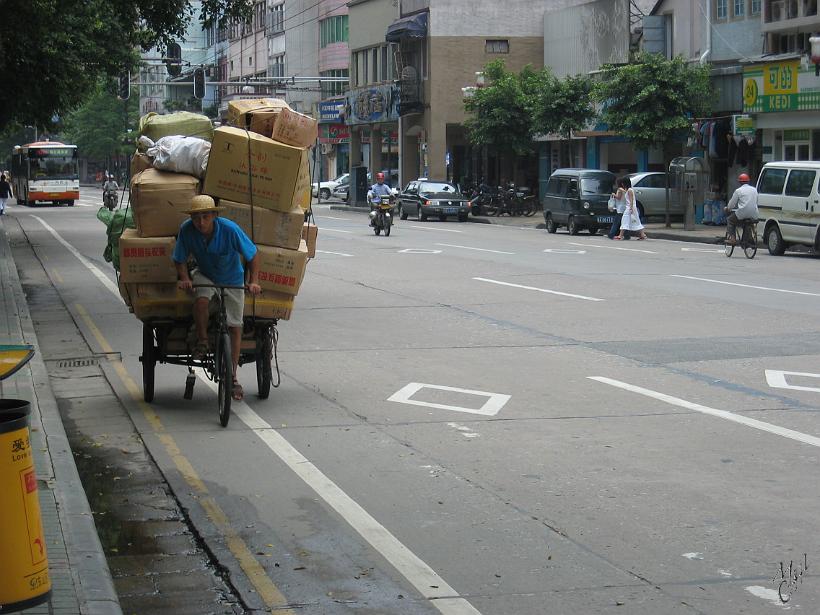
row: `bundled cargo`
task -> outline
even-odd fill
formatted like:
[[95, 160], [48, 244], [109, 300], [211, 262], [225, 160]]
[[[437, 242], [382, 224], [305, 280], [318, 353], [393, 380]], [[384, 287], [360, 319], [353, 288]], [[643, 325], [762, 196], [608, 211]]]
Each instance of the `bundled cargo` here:
[[145, 136], [155, 142], [163, 137], [174, 135], [197, 137], [208, 141], [212, 141], [213, 127], [211, 120], [205, 115], [184, 111], [161, 115], [151, 112], [141, 117], [139, 124], [139, 136]]
[[243, 129], [247, 129], [267, 137], [271, 136], [278, 115], [285, 109], [291, 109], [285, 100], [272, 98], [262, 98], [260, 99], [247, 99], [231, 101], [228, 104], [227, 121], [228, 125]]
[[244, 309], [244, 316], [249, 317], [286, 320], [289, 320], [293, 309], [295, 297], [287, 294], [274, 292], [266, 292], [255, 297], [246, 293]]
[[142, 237], [133, 229], [126, 229], [119, 238], [120, 281], [127, 283], [142, 283], [146, 282], [163, 283], [177, 283], [177, 272], [172, 257], [173, 252], [176, 242], [175, 237]]
[[97, 218], [106, 225], [107, 240], [107, 244], [103, 254], [105, 260], [112, 263], [116, 271], [120, 271], [119, 248], [119, 241], [122, 234], [128, 229], [134, 229], [133, 211], [131, 208], [119, 209], [112, 211], [103, 206], [97, 211]]
[[[201, 138], [174, 135], [161, 138], [155, 142], [150, 142], [146, 155], [152, 160], [152, 164], [155, 169], [172, 172], [185, 174], [200, 178], [204, 177], [207, 166], [211, 143]], [[144, 141], [151, 141], [143, 137]]]
[[297, 208], [288, 212], [282, 212], [256, 207], [252, 208], [248, 205], [222, 199], [220, 202], [221, 216], [236, 222], [254, 243], [291, 249], [295, 250], [299, 248], [304, 217], [302, 210]]
[[220, 127], [215, 132], [202, 192], [208, 195], [250, 205], [252, 188], [252, 205], [284, 212], [291, 211], [297, 203], [297, 187], [300, 173], [307, 160], [307, 153], [305, 149], [283, 144], [257, 134], [231, 127]]
[[126, 284], [126, 290], [131, 301], [131, 306], [135, 315], [138, 319], [145, 320], [156, 318], [170, 318], [174, 319], [187, 318], [192, 315], [194, 296], [190, 293], [179, 289], [175, 281], [174, 283], [148, 283]]
[[276, 117], [272, 132], [270, 135], [272, 139], [284, 143], [298, 147], [310, 147], [314, 145], [318, 137], [318, 124], [317, 120], [306, 115], [299, 113], [288, 108], [281, 111]]
[[289, 295], [297, 294], [305, 273], [308, 256], [307, 244], [302, 240], [298, 250], [291, 250], [282, 248], [259, 245], [257, 251], [259, 283], [263, 291], [273, 291]]
[[190, 208], [191, 199], [199, 193], [199, 180], [195, 177], [183, 174], [166, 172], [153, 169], [148, 169], [138, 174], [131, 182], [131, 206], [134, 212], [134, 221], [139, 234], [144, 237], [160, 237], [174, 235], [178, 232], [180, 224], [188, 218], [186, 211]]
[[131, 159], [130, 166], [130, 177], [134, 177], [141, 172], [148, 169], [153, 168], [153, 163], [150, 157], [145, 153], [136, 151]]
[[301, 237], [306, 243], [309, 258], [314, 258], [316, 253], [316, 249], [318, 232], [318, 228], [315, 224], [311, 224], [308, 222], [303, 222]]

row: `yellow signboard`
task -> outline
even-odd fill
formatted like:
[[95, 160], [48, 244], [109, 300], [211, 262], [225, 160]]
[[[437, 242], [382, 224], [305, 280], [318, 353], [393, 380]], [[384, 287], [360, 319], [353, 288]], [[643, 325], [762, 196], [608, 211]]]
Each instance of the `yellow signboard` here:
[[788, 60], [790, 61], [777, 62], [768, 64], [764, 67], [763, 94], [767, 96], [773, 95], [796, 94], [798, 91], [798, 80], [799, 60]]

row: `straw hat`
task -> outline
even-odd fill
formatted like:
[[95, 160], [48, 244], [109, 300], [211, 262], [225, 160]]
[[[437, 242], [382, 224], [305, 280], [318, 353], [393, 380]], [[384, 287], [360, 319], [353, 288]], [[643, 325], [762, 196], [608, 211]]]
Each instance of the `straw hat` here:
[[213, 212], [218, 212], [220, 208], [216, 205], [214, 200], [211, 196], [205, 195], [197, 195], [192, 198], [190, 203], [191, 209], [185, 211], [184, 213], [189, 214]]

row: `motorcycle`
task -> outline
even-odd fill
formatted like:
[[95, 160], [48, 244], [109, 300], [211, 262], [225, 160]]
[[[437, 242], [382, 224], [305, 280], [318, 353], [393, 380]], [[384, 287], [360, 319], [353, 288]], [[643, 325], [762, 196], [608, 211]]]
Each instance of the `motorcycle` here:
[[470, 201], [470, 205], [471, 213], [475, 216], [486, 214], [487, 215], [494, 215], [498, 209], [501, 198], [498, 190], [486, 184], [481, 184], [472, 190]]
[[374, 228], [375, 235], [379, 235], [383, 229], [385, 236], [389, 236], [391, 231], [392, 224], [393, 196], [381, 195], [370, 195], [370, 202], [371, 208], [370, 215], [370, 226]]
[[111, 212], [116, 208], [118, 200], [117, 193], [114, 191], [105, 191], [103, 194], [104, 204]]

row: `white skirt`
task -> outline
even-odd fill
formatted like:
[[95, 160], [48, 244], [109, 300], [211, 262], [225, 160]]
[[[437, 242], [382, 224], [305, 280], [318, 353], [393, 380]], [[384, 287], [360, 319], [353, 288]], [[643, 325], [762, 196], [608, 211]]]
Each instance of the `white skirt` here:
[[621, 230], [634, 231], [641, 231], [644, 227], [640, 221], [637, 211], [631, 213], [631, 216], [628, 212], [624, 212], [621, 221]]

